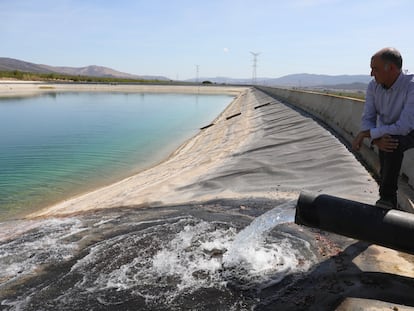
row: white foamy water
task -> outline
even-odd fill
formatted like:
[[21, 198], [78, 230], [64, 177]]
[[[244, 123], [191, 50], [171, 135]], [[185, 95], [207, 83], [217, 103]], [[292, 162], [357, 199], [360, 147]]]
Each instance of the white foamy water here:
[[[90, 253], [76, 264], [71, 271], [75, 273], [81, 273], [85, 275], [84, 279], [76, 285], [80, 288], [84, 287], [93, 292], [99, 292], [103, 290], [114, 289], [118, 291], [132, 291], [143, 298], [149, 303], [159, 301], [169, 302], [185, 292], [191, 292], [200, 288], [213, 287], [223, 287], [227, 283], [220, 276], [221, 265], [220, 253], [227, 248], [236, 234], [236, 230], [223, 223], [212, 223], [186, 217], [174, 223], [158, 224], [137, 233], [124, 235], [100, 243], [91, 249]], [[112, 255], [110, 266], [102, 267], [94, 264], [108, 252]]]
[[[294, 273], [308, 270], [316, 257], [309, 257], [310, 249], [310, 244], [291, 235], [285, 233], [275, 238], [268, 234], [270, 231], [280, 224], [293, 221], [295, 210], [296, 200], [292, 200], [280, 205], [267, 212], [253, 220], [251, 224], [237, 234], [223, 257], [223, 267], [231, 271], [237, 278], [241, 282], [247, 283], [249, 285], [256, 283], [266, 287], [278, 282], [289, 273]], [[293, 245], [300, 240], [303, 247], [300, 251]]]
[[223, 257], [223, 264], [229, 267], [241, 264], [247, 264], [250, 271], [254, 274], [258, 274], [269, 270], [273, 270], [276, 266], [281, 266], [287, 268], [294, 264], [292, 260], [295, 256], [289, 253], [289, 245], [288, 241], [281, 240], [279, 245], [267, 245], [265, 239], [266, 233], [277, 225], [286, 222], [292, 222], [295, 211], [296, 201], [289, 201], [269, 211], [257, 218], [253, 220], [251, 224], [241, 231], [235, 238], [230, 247]]
[[[273, 238], [268, 234], [276, 225], [293, 220], [295, 202], [288, 202], [258, 217], [247, 227], [238, 234], [236, 229], [225, 223], [204, 221], [191, 218], [184, 218], [173, 224], [163, 224], [152, 227], [138, 235], [121, 236], [109, 241], [105, 241], [91, 250], [90, 254], [76, 264], [73, 269], [86, 273], [94, 268], [89, 264], [97, 261], [103, 252], [114, 252], [111, 265], [115, 266], [106, 273], [100, 269], [99, 276], [94, 280], [85, 278], [82, 285], [88, 284], [88, 290], [99, 291], [103, 289], [132, 290], [149, 301], [170, 301], [184, 293], [193, 292], [202, 288], [225, 288], [229, 281], [247, 287], [257, 284], [268, 286], [281, 280], [286, 274], [307, 270], [311, 265], [314, 258], [304, 255], [292, 245], [300, 239], [286, 233]], [[133, 252], [132, 248], [143, 244], [147, 245], [129, 260], [125, 262], [125, 253]], [[164, 232], [164, 240], [155, 237], [155, 232]], [[303, 250], [311, 247], [308, 243], [301, 240]], [[122, 257], [122, 264], [118, 263], [117, 257]]]
[[69, 260], [73, 256], [78, 246], [77, 242], [67, 238], [84, 230], [80, 221], [73, 218], [65, 219], [53, 219], [38, 221], [16, 222], [12, 222], [16, 227], [6, 227], [2, 228], [0, 236], [0, 287], [6, 283], [28, 275], [34, 274], [43, 266], [49, 264]]
[[[26, 275], [34, 275], [44, 266], [73, 261], [71, 267], [60, 269], [59, 282], [51, 287], [50, 282], [55, 282], [55, 275], [45, 283], [42, 295], [52, 295], [47, 310], [54, 306], [71, 306], [87, 302], [91, 305], [109, 306], [132, 300], [151, 309], [174, 304], [176, 309], [187, 304], [186, 297], [203, 297], [206, 290], [224, 296], [228, 306], [235, 306], [241, 303], [238, 292], [247, 289], [260, 290], [278, 282], [289, 274], [306, 272], [312, 265], [315, 259], [309, 243], [282, 230], [273, 230], [279, 225], [293, 220], [295, 202], [287, 202], [258, 217], [242, 230], [230, 222], [218, 221], [206, 221], [190, 215], [184, 215], [151, 220], [144, 217], [132, 218], [122, 214], [105, 217], [90, 217], [89, 220], [72, 218], [32, 222], [27, 231], [17, 230], [17, 236], [9, 241], [5, 238], [0, 245], [0, 288]], [[11, 310], [24, 309], [35, 302], [37, 289], [32, 289], [18, 297], [1, 301]], [[106, 231], [105, 237], [92, 241]], [[60, 290], [50, 290], [55, 287]]]

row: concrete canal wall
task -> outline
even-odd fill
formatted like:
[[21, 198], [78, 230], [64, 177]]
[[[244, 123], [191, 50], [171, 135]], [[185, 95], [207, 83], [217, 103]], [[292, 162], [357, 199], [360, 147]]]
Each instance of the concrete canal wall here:
[[[363, 110], [364, 101], [346, 97], [336, 96], [314, 92], [289, 89], [265, 87], [257, 87], [272, 96], [286, 103], [294, 106], [312, 115], [332, 129], [350, 146], [352, 141], [359, 131], [360, 125], [360, 120]], [[376, 148], [370, 147], [368, 141], [366, 141], [361, 151], [360, 155], [362, 159], [371, 170], [377, 174], [379, 170], [379, 162]], [[402, 179], [408, 182], [411, 187], [414, 187], [414, 150], [410, 150], [405, 153], [404, 160], [401, 172]]]

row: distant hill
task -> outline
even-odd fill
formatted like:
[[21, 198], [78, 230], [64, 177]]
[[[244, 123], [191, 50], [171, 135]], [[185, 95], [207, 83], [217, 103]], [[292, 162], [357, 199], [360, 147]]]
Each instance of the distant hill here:
[[0, 60], [0, 71], [12, 71], [16, 70], [20, 71], [36, 73], [57, 73], [57, 71], [55, 71], [45, 68], [41, 65], [39, 65], [19, 60], [10, 58], [5, 58], [1, 57]]
[[295, 74], [289, 75], [274, 79], [270, 79], [266, 80], [266, 84], [272, 85], [295, 86], [318, 86], [341, 85], [359, 83], [367, 84], [371, 81], [372, 77], [368, 75], [327, 75], [309, 74], [304, 73], [300, 74]]
[[[283, 76], [279, 78], [256, 78], [257, 84], [273, 86], [307, 87], [322, 87], [338, 85], [342, 88], [350, 84], [354, 87], [358, 85], [358, 88], [366, 86], [372, 78], [368, 75], [324, 75], [301, 73], [303, 74], [294, 74]], [[253, 79], [236, 79], [225, 77], [216, 77], [214, 78], [199, 78], [199, 81], [210, 81], [214, 83], [237, 84], [251, 84]], [[186, 81], [193, 82], [196, 80], [195, 79], [191, 79]]]
[[[61, 66], [57, 67], [41, 64], [36, 64], [16, 59], [10, 58], [0, 57], [0, 71], [19, 71], [35, 73], [54, 73], [78, 76], [101, 77], [133, 79], [158, 80], [164, 81], [171, 80], [163, 76], [137, 75], [117, 71], [107, 67], [93, 65], [84, 67], [67, 67]], [[304, 87], [319, 87], [347, 89], [364, 89], [371, 79], [370, 75], [325, 75], [301, 73], [288, 75], [277, 78], [257, 78], [257, 84], [273, 86]], [[253, 79], [237, 79], [226, 77], [198, 78], [198, 82], [209, 81], [219, 84], [251, 84]], [[196, 82], [196, 79], [190, 79], [186, 82]]]
[[136, 79], [155, 80], [169, 80], [168, 78], [161, 76], [139, 75], [135, 75], [127, 73], [117, 71], [113, 69], [105, 67], [92, 65], [93, 66], [79, 67], [57, 67], [40, 64], [36, 64], [11, 58], [0, 57], [0, 71], [19, 71], [35, 73], [53, 73], [70, 75], [79, 76], [102, 77], [115, 78]]

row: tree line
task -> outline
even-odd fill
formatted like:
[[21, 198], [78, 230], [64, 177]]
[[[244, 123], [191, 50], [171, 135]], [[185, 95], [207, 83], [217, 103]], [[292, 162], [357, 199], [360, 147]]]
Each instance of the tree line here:
[[132, 79], [109, 77], [98, 77], [75, 75], [70, 75], [55, 73], [39, 73], [27, 72], [16, 70], [11, 71], [0, 71], [0, 79], [13, 79], [27, 81], [53, 81], [76, 82], [118, 83], [167, 83], [171, 81], [154, 80], [138, 79]]

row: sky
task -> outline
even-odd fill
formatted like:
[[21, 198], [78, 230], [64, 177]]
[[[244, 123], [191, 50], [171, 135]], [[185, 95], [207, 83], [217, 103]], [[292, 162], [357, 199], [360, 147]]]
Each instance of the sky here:
[[251, 52], [257, 53], [256, 74], [258, 78], [275, 78], [290, 74], [303, 73], [336, 75], [349, 74], [370, 74], [370, 58], [379, 49], [389, 46], [397, 48], [403, 56], [403, 69], [414, 72], [414, 42], [413, 35], [414, 1], [408, 0], [197, 0], [0, 0], [0, 57], [10, 57], [38, 64], [78, 67], [98, 65], [137, 75], [159, 75], [175, 80], [182, 80], [198, 77], [215, 77], [252, 78], [254, 58]]

